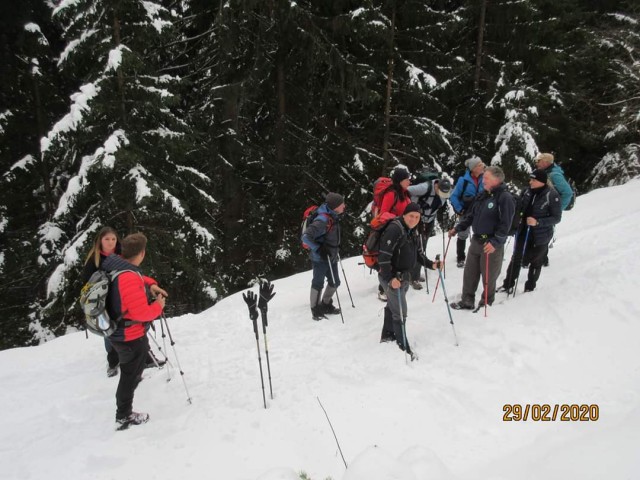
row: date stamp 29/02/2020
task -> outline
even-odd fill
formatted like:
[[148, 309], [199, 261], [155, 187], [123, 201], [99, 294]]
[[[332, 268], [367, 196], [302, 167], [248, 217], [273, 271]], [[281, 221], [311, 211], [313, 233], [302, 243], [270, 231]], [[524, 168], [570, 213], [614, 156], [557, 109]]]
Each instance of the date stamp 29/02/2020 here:
[[505, 404], [503, 407], [503, 421], [555, 421], [572, 422], [597, 421], [599, 418], [599, 406], [596, 404]]

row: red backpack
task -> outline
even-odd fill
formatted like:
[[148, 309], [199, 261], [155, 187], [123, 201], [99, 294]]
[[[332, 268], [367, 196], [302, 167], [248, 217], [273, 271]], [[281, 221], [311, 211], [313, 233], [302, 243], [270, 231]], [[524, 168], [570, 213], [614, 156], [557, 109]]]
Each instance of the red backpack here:
[[[308, 251], [311, 247], [302, 241], [302, 238], [308, 226], [316, 219], [319, 214], [318, 209], [320, 208], [316, 205], [311, 205], [305, 210], [303, 214], [303, 218], [301, 226], [301, 233], [300, 237], [302, 242], [302, 247]], [[323, 213], [321, 214], [327, 218], [328, 227], [327, 232], [332, 228], [333, 224], [333, 220], [331, 216], [327, 213]]]
[[391, 178], [387, 177], [380, 177], [373, 183], [373, 201], [372, 203], [371, 212], [374, 217], [377, 216], [382, 204], [382, 202], [384, 195], [389, 189], [393, 183]]
[[396, 215], [390, 212], [385, 212], [374, 217], [370, 224], [371, 230], [363, 247], [363, 256], [365, 265], [371, 269], [378, 270], [378, 259], [381, 237], [386, 227], [396, 218]]

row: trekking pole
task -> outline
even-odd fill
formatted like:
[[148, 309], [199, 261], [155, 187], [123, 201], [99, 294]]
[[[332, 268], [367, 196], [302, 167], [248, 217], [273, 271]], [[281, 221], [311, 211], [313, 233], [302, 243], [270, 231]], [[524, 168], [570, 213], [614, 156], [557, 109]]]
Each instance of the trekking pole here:
[[[521, 264], [521, 266], [524, 260], [524, 256], [526, 251], [527, 244], [531, 226], [527, 226], [522, 253], [522, 256], [520, 260]], [[514, 287], [513, 296], [515, 298], [518, 283], [520, 274], [520, 270], [518, 273], [518, 277], [516, 278]], [[514, 245], [514, 249], [515, 251], [515, 247]]]
[[400, 281], [400, 287], [397, 289], [398, 301], [401, 317], [401, 322], [403, 338], [403, 342], [405, 355], [405, 362], [408, 366], [407, 342], [406, 333], [406, 318], [403, 311], [402, 304], [401, 294], [400, 290], [402, 289], [402, 277], [399, 272], [396, 278]]
[[345, 270], [344, 270], [340, 255], [338, 253], [338, 260], [340, 264], [343, 275], [348, 291], [349, 296], [352, 304], [352, 307], [355, 308], [355, 307], [350, 289], [350, 288], [346, 275]]
[[[152, 340], [154, 344], [155, 344], [159, 351], [163, 356], [166, 364], [170, 367], [174, 367], [170, 361], [163, 351], [161, 349], [157, 341], [154, 336], [148, 335]], [[170, 370], [172, 368], [168, 368], [166, 369], [167, 373], [167, 377], [166, 381], [169, 382], [172, 380]], [[156, 358], [152, 355], [151, 357], [154, 363], [159, 370], [163, 367], [159, 365], [159, 364]]]
[[[459, 346], [459, 345], [452, 317], [451, 309], [449, 303], [444, 281], [442, 269], [438, 268], [439, 278], [442, 284], [442, 288], [445, 301], [447, 308], [451, 326], [454, 334], [455, 346]], [[436, 257], [436, 262], [439, 262], [439, 253]]]
[[[336, 285], [335, 278], [334, 274], [330, 257], [327, 254], [327, 260], [333, 284]], [[342, 309], [337, 286], [336, 287], [336, 291], [335, 291], [339, 309], [340, 309], [340, 313], [343, 325], [344, 323], [344, 319], [342, 311]]]
[[[425, 274], [426, 290], [426, 294], [429, 295], [429, 290], [428, 277], [427, 268], [425, 265], [424, 270]], [[423, 253], [426, 257], [425, 247], [425, 245], [423, 242], [423, 235], [421, 234], [419, 235], [420, 241], [420, 247]]]
[[[451, 240], [452, 237], [449, 237], [449, 239], [447, 243], [446, 248], [444, 251], [444, 256], [442, 261], [443, 269], [445, 264], [448, 251]], [[434, 292], [432, 300], [432, 304], [435, 300], [435, 298], [438, 287], [441, 281], [440, 275], [439, 277], [434, 291]], [[443, 273], [443, 278], [447, 278], [445, 277], [444, 276], [444, 271]], [[435, 257], [438, 258], [438, 257], [439, 256]]]
[[[443, 262], [442, 267], [443, 273], [443, 277], [446, 278], [446, 274], [445, 265], [444, 260], [445, 262], [447, 251], [448, 251], [449, 243], [451, 239], [451, 237], [450, 237], [448, 242], [445, 250], [445, 232], [443, 226], [444, 225], [441, 225], [442, 235], [443, 255]], [[437, 287], [436, 285], [436, 289], [437, 291]], [[434, 294], [435, 296], [435, 291]]]
[[[158, 350], [162, 352], [164, 356], [168, 359], [167, 355], [168, 351], [166, 348], [166, 336], [162, 319], [160, 320], [161, 336], [164, 350], [160, 348], [159, 344], [158, 346]], [[170, 371], [173, 366], [169, 361], [169, 366], [171, 367], [167, 369], [167, 376], [168, 374], [167, 382], [171, 381], [171, 375]]]
[[489, 276], [489, 253], [485, 253], [486, 260], [485, 265], [485, 298], [484, 313], [485, 319], [487, 316], [488, 294]]
[[273, 401], [273, 394], [269, 355], [267, 336], [267, 328], [268, 324], [267, 311], [268, 311], [267, 304], [276, 294], [272, 292], [274, 287], [269, 281], [266, 282], [261, 282], [259, 289], [260, 299], [259, 297], [258, 305], [260, 310], [263, 329], [263, 335], [268, 372], [268, 376], [270, 391], [270, 397]]
[[250, 319], [252, 320], [256, 342], [258, 354], [259, 366], [262, 389], [263, 403], [265, 409], [267, 408], [266, 403], [266, 399], [263, 376], [263, 372], [262, 365], [258, 330], [257, 321], [258, 317], [257, 306], [257, 297], [252, 291], [248, 291], [243, 297], [248, 307], [249, 311]]
[[161, 321], [164, 321], [166, 327], [170, 342], [176, 361], [177, 366], [180, 373], [187, 396], [187, 400], [190, 405], [192, 402], [184, 377], [184, 373], [181, 367], [177, 353], [175, 347], [175, 342], [170, 331], [166, 316], [162, 313], [161, 317]]

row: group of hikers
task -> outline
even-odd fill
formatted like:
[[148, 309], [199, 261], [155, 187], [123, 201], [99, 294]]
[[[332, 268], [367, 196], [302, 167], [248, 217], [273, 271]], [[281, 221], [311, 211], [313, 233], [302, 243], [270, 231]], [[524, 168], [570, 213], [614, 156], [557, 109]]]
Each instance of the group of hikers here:
[[[378, 199], [374, 196], [371, 224], [378, 246], [372, 267], [378, 271], [378, 298], [386, 303], [380, 342], [396, 342], [400, 349], [413, 356], [405, 329], [407, 311], [406, 294], [409, 288], [422, 289], [420, 273], [422, 267], [433, 270], [442, 268], [442, 262], [429, 260], [425, 254], [427, 241], [434, 230], [436, 214], [449, 200], [456, 215], [455, 225], [448, 230], [449, 239], [457, 236], [456, 248], [457, 266], [464, 269], [461, 300], [449, 304], [455, 310], [471, 310], [494, 303], [497, 281], [502, 269], [505, 245], [510, 235], [514, 235], [514, 251], [500, 291], [512, 293], [523, 265], [529, 268], [523, 291], [530, 292], [536, 288], [543, 266], [548, 263], [549, 245], [554, 236], [554, 226], [561, 221], [562, 211], [568, 207], [574, 194], [561, 169], [551, 153], [539, 153], [535, 159], [535, 168], [529, 176], [529, 186], [517, 197], [508, 191], [503, 170], [497, 166], [486, 166], [479, 157], [473, 157], [466, 161], [466, 171], [457, 181], [454, 188], [448, 178], [429, 178], [412, 185], [410, 172], [406, 168], [396, 167]], [[328, 314], [340, 314], [340, 309], [333, 305], [332, 297], [340, 285], [338, 270], [340, 239], [340, 219], [345, 209], [344, 196], [331, 191], [326, 197], [313, 221], [309, 222], [302, 234], [303, 244], [309, 249], [313, 269], [310, 302], [313, 320], [322, 320]], [[476, 291], [482, 277], [484, 289], [476, 308]], [[466, 240], [470, 237], [470, 246], [466, 252]], [[328, 284], [323, 292], [325, 278]]]
[[[459, 178], [454, 188], [449, 179], [438, 176], [417, 177], [412, 186], [410, 171], [397, 167], [388, 178], [382, 178], [372, 206], [376, 251], [368, 253], [378, 274], [378, 298], [386, 303], [380, 342], [394, 342], [413, 359], [414, 355], [407, 340], [405, 325], [408, 311], [406, 297], [409, 288], [422, 289], [421, 269], [441, 270], [442, 262], [428, 259], [425, 254], [427, 241], [434, 231], [437, 212], [450, 202], [458, 220], [448, 232], [449, 238], [457, 236], [457, 266], [464, 269], [461, 300], [450, 304], [451, 308], [462, 310], [475, 308], [475, 295], [481, 276], [485, 287], [479, 305], [493, 303], [504, 254], [505, 243], [512, 230], [514, 215], [518, 220], [514, 252], [501, 289], [508, 292], [513, 290], [522, 265], [529, 266], [525, 292], [535, 290], [557, 224], [574, 193], [551, 154], [545, 153], [536, 156], [536, 169], [530, 174], [529, 185], [517, 199], [507, 192], [502, 169], [496, 166], [486, 167], [477, 156], [466, 161], [466, 173]], [[107, 376], [120, 375], [116, 396], [116, 428], [120, 430], [147, 422], [150, 415], [132, 411], [134, 393], [145, 368], [163, 365], [151, 352], [147, 333], [153, 322], [163, 314], [167, 292], [153, 279], [144, 275], [140, 267], [145, 257], [147, 240], [143, 233], [133, 233], [121, 240], [114, 229], [105, 226], [98, 233], [86, 260], [81, 276], [85, 289], [95, 272], [104, 271], [111, 277], [104, 307], [110, 318], [117, 319], [115, 329], [104, 340], [108, 363]], [[321, 320], [341, 312], [332, 300], [340, 284], [338, 268], [341, 237], [340, 220], [346, 208], [344, 196], [331, 191], [305, 224], [302, 239], [303, 245], [308, 248], [313, 270], [310, 294], [310, 307], [313, 320]], [[466, 240], [470, 237], [470, 247], [466, 253]]]

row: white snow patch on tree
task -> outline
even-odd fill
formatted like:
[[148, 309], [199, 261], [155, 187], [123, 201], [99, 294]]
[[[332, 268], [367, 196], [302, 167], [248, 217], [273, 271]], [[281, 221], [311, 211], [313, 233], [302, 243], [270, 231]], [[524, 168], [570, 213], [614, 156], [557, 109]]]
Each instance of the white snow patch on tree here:
[[15, 176], [14, 171], [18, 169], [25, 170], [23, 171], [28, 171], [30, 166], [34, 165], [35, 161], [31, 155], [27, 155], [21, 159], [13, 164], [8, 171], [4, 174], [4, 178], [8, 180], [13, 179]]
[[275, 257], [279, 260], [285, 260], [291, 256], [291, 253], [289, 249], [281, 248], [275, 252]]
[[410, 63], [406, 61], [407, 65], [407, 70], [409, 77], [409, 84], [412, 86], [416, 86], [422, 90], [424, 84], [429, 88], [433, 88], [437, 86], [437, 83], [434, 77], [428, 74], [421, 69]]
[[60, 134], [75, 130], [83, 119], [84, 112], [89, 110], [88, 102], [99, 93], [100, 88], [91, 82], [80, 87], [80, 91], [75, 93], [71, 96], [72, 104], [69, 113], [56, 123], [50, 131], [47, 136], [41, 139], [41, 150], [43, 153], [47, 151], [52, 143]]
[[122, 61], [122, 57], [123, 51], [130, 51], [130, 49], [124, 45], [118, 45], [117, 47], [109, 51], [108, 58], [107, 66], [105, 70], [107, 72], [111, 70], [117, 71]]
[[136, 202], [139, 203], [146, 197], [152, 197], [152, 193], [147, 181], [144, 177], [148, 176], [148, 172], [145, 168], [138, 164], [129, 171], [129, 176], [135, 181], [136, 189]]
[[354, 156], [354, 161], [353, 165], [358, 171], [363, 172], [364, 170], [364, 166], [360, 157], [358, 153], [356, 152]]
[[78, 47], [89, 39], [97, 33], [97, 30], [93, 29], [88, 29], [90, 30], [83, 31], [79, 39], [75, 39], [70, 41], [65, 48], [61, 54], [58, 60], [58, 66], [61, 67], [63, 63], [67, 60], [69, 56], [73, 54]]
[[161, 33], [164, 28], [171, 25], [171, 22], [163, 20], [159, 17], [161, 13], [168, 13], [167, 9], [157, 3], [148, 1], [142, 1], [141, 3], [145, 9], [148, 17], [151, 23], [158, 33]]
[[197, 176], [208, 183], [210, 183], [211, 179], [206, 175], [199, 171], [191, 167], [179, 165], [176, 165], [176, 169], [179, 171], [186, 171], [191, 173]]
[[25, 31], [36, 34], [38, 39], [38, 43], [43, 46], [48, 46], [49, 42], [48, 41], [37, 24], [32, 22], [28, 22], [24, 27]]
[[351, 18], [354, 19], [364, 14], [366, 10], [364, 10], [366, 9], [361, 7], [351, 12]]
[[159, 136], [163, 138], [169, 137], [170, 138], [175, 138], [184, 136], [184, 133], [178, 132], [173, 131], [163, 127], [159, 128], [145, 131], [144, 134], [151, 135], [155, 135]]

